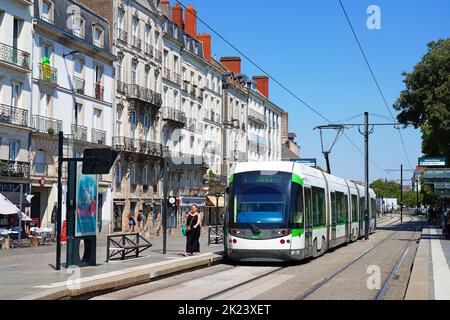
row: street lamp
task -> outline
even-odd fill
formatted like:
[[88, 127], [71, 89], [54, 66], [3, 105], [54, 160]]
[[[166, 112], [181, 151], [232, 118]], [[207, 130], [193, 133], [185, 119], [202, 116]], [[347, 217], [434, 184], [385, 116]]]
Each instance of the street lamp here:
[[63, 54], [63, 58], [64, 58], [68, 57], [66, 56], [77, 55], [81, 53], [79, 50], [74, 50], [72, 51], [71, 51], [65, 54]]
[[219, 205], [219, 198], [223, 196], [222, 195], [221, 193], [217, 193], [215, 194], [216, 198], [216, 214], [215, 229], [216, 235], [215, 240], [215, 244], [218, 244], [218, 221], [220, 212]]

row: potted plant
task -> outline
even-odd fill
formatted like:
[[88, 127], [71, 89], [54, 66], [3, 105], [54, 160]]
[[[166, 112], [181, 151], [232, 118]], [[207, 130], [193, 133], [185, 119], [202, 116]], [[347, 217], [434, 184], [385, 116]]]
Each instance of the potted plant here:
[[55, 131], [52, 127], [51, 127], [47, 129], [48, 134], [50, 135], [54, 135]]
[[98, 142], [98, 144], [103, 145], [104, 144], [104, 140], [103, 139], [99, 139]]

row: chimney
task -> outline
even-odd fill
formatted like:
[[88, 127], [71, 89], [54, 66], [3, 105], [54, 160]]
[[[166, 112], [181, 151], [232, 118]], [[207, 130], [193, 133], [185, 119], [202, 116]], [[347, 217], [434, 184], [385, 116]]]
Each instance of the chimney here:
[[172, 9], [172, 20], [179, 28], [183, 29], [183, 9], [179, 3], [177, 1]]
[[170, 6], [170, 2], [167, 0], [162, 0], [160, 4], [160, 7], [161, 11], [166, 17], [171, 18]]
[[269, 77], [267, 76], [254, 76], [253, 79], [257, 84], [256, 86], [258, 91], [262, 94], [268, 99], [269, 97]]
[[235, 74], [240, 74], [241, 72], [241, 58], [239, 57], [222, 57], [220, 60], [220, 61], [227, 69]]
[[185, 12], [185, 30], [188, 34], [192, 36], [196, 36], [197, 34], [197, 13], [192, 4], [190, 4]]
[[202, 35], [197, 35], [196, 38], [203, 43], [204, 56], [205, 60], [210, 61], [211, 61], [211, 35], [209, 34], [200, 34]]

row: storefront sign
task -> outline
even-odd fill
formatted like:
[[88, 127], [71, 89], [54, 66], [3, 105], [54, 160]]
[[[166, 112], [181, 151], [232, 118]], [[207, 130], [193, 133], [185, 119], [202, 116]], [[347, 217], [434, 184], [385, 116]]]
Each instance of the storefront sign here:
[[197, 205], [199, 207], [204, 207], [206, 202], [206, 199], [204, 198], [195, 198], [181, 197], [180, 200], [180, 206], [183, 207], [188, 207], [193, 205]]

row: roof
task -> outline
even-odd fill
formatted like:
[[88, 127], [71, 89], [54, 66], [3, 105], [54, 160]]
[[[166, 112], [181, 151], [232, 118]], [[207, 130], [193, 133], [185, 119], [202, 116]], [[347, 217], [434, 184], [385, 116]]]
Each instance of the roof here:
[[282, 157], [283, 161], [299, 160], [300, 158], [300, 157], [290, 150], [286, 145], [282, 145]]

